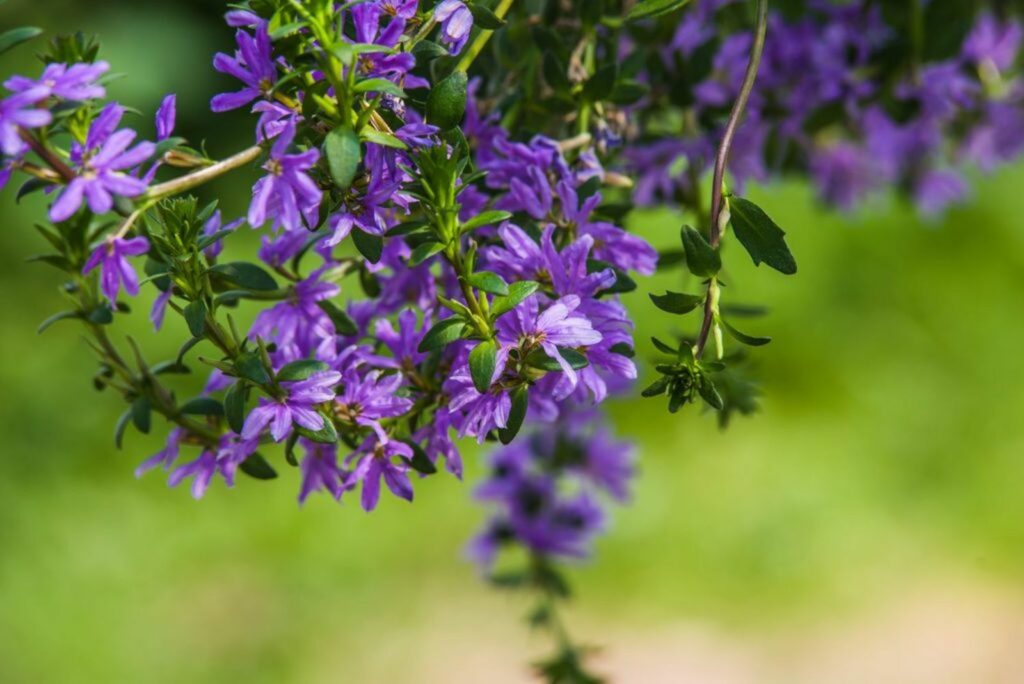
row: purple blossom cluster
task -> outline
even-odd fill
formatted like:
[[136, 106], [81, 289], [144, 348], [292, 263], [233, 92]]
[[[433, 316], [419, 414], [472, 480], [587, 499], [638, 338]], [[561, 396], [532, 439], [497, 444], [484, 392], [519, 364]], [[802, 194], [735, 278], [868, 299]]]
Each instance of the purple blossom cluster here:
[[[1019, 69], [1022, 28], [1017, 20], [982, 12], [956, 54], [937, 62], [913, 58], [910, 66], [898, 69], [888, 62], [895, 43], [906, 38], [906, 31], [889, 23], [879, 3], [841, 2], [811, 2], [808, 12], [793, 20], [774, 12], [770, 17], [764, 56], [745, 119], [736, 140], [729, 169], [738, 186], [749, 180], [763, 181], [791, 171], [809, 175], [824, 202], [844, 210], [853, 210], [885, 188], [902, 188], [923, 214], [934, 215], [967, 198], [970, 191], [965, 172], [972, 167], [988, 172], [1024, 153], [1024, 86]], [[670, 43], [659, 50], [663, 71], [651, 74], [652, 86], [668, 85], [677, 73], [693, 73], [710, 58], [710, 68], [694, 86], [684, 119], [703, 123], [672, 136], [629, 147], [625, 154], [638, 175], [636, 200], [644, 205], [690, 192], [694, 178], [700, 178], [713, 161], [725, 113], [738, 94], [750, 54], [751, 32], [740, 32], [720, 38], [715, 16], [736, 0], [701, 0], [683, 17]]]

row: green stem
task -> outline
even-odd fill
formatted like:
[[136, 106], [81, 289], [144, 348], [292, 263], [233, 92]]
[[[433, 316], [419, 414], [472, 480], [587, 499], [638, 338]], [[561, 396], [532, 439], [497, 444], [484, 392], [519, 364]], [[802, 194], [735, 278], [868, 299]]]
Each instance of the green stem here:
[[140, 201], [156, 200], [181, 194], [200, 186], [227, 173], [249, 164], [258, 158], [263, 151], [261, 146], [256, 145], [214, 164], [182, 177], [160, 184], [151, 187], [147, 193], [141, 197]]
[[[467, 72], [469, 68], [485, 47], [490, 39], [494, 31], [490, 30], [482, 30], [464, 53], [456, 66], [456, 71]], [[499, 19], [503, 19], [507, 14], [515, 0], [502, 0], [493, 12]]]

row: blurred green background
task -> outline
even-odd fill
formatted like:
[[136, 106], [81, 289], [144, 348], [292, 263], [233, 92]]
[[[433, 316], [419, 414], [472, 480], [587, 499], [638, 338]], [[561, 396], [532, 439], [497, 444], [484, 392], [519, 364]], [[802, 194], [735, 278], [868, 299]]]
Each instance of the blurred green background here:
[[[881, 205], [852, 218], [820, 211], [807, 188], [791, 184], [751, 192], [788, 231], [802, 271], [791, 280], [752, 266], [742, 253], [729, 254], [734, 298], [772, 304], [772, 316], [747, 326], [776, 340], [759, 355], [765, 393], [763, 413], [722, 433], [695, 409], [670, 417], [660, 403], [621, 400], [612, 409], [617, 430], [640, 444], [642, 469], [632, 506], [619, 511], [593, 562], [572, 572], [578, 598], [569, 620], [584, 641], [605, 646], [595, 662], [618, 682], [808, 682], [1019, 682], [1024, 661], [1024, 461], [1024, 360], [1024, 218], [1013, 207], [1024, 179], [1024, 166], [978, 181], [973, 202], [930, 225], [900, 207]], [[122, 409], [115, 397], [91, 392], [91, 357], [73, 325], [61, 324], [39, 337], [34, 328], [62, 305], [56, 272], [23, 260], [44, 247], [30, 225], [43, 211], [38, 199], [16, 206], [9, 192], [0, 199], [0, 289], [4, 300], [0, 345], [0, 466], [0, 682], [529, 682], [527, 663], [547, 646], [518, 623], [528, 607], [522, 598], [488, 590], [461, 556], [464, 543], [483, 517], [469, 495], [480, 470], [477, 451], [469, 450], [467, 484], [442, 476], [418, 483], [414, 507], [390, 498], [369, 517], [350, 500], [339, 506], [321, 497], [296, 507], [297, 472], [271, 484], [245, 480], [232, 491], [218, 485], [199, 503], [155, 475], [136, 482], [132, 470], [159, 442], [131, 433], [122, 453], [112, 448], [112, 426]], [[222, 156], [248, 143], [252, 125], [244, 115], [213, 117], [207, 99], [228, 85], [208, 67], [213, 53], [231, 44], [219, 1], [11, 0], [0, 7], [0, 28], [32, 23], [53, 32], [80, 29], [102, 35], [104, 57], [128, 76], [111, 86], [112, 95], [146, 113], [131, 124], [149, 135], [151, 114], [164, 92], [178, 92], [182, 133]], [[673, 242], [680, 217], [657, 211], [634, 216], [633, 227], [660, 245]], [[641, 341], [664, 332], [668, 322], [640, 294], [630, 297]], [[218, 188], [229, 216], [241, 213], [250, 177], [237, 177]], [[140, 320], [134, 329], [154, 359], [175, 347]], [[2, 73], [37, 70], [29, 47], [4, 56]]]

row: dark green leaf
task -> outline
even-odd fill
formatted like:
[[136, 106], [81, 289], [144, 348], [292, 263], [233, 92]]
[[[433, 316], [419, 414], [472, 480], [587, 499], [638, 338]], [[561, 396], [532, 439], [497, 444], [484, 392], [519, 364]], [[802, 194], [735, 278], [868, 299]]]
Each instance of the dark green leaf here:
[[51, 316], [42, 322], [37, 330], [37, 334], [41, 334], [52, 325], [62, 320], [76, 319], [80, 319], [84, 318], [82, 312], [78, 311], [64, 311]]
[[332, 421], [325, 417], [324, 420], [324, 425], [319, 431], [313, 431], [295, 424], [295, 430], [304, 437], [318, 443], [329, 444], [334, 444], [338, 442], [338, 434]]
[[210, 397], [196, 397], [182, 405], [179, 410], [184, 414], [189, 415], [220, 416], [224, 414], [224, 406], [218, 401]]
[[337, 333], [343, 336], [353, 336], [358, 334], [358, 329], [355, 323], [346, 312], [332, 302], [326, 300], [318, 301], [318, 306], [328, 315], [335, 327]]
[[708, 405], [717, 410], [722, 410], [724, 406], [723, 400], [713, 382], [707, 375], [702, 373], [699, 377], [698, 386], [698, 390], [700, 395]]
[[34, 27], [21, 27], [7, 31], [0, 35], [0, 55], [19, 45], [38, 36], [43, 32], [42, 29]]
[[661, 377], [642, 392], [642, 396], [646, 398], [656, 397], [665, 393], [671, 381], [671, 377]]
[[469, 284], [477, 289], [494, 295], [505, 296], [509, 295], [510, 291], [508, 283], [498, 275], [492, 272], [486, 271], [479, 271], [472, 274], [468, 280]]
[[114, 441], [115, 445], [118, 449], [122, 449], [124, 435], [128, 425], [133, 416], [133, 407], [129, 407], [119, 418], [115, 427]]
[[224, 400], [224, 411], [225, 417], [230, 428], [236, 433], [241, 433], [244, 424], [246, 404], [248, 392], [248, 387], [245, 382], [240, 380], [235, 382], [226, 392]]
[[140, 396], [133, 402], [130, 410], [132, 422], [138, 431], [144, 434], [148, 434], [151, 427], [151, 405], [148, 399]]
[[651, 294], [650, 297], [654, 304], [664, 312], [682, 315], [690, 312], [703, 304], [706, 299], [702, 296], [668, 291], [665, 295], [659, 295]]
[[515, 438], [521, 429], [527, 415], [528, 403], [528, 389], [526, 385], [522, 385], [513, 391], [511, 397], [511, 407], [507, 423], [505, 428], [499, 430], [499, 439], [504, 444], [510, 444]]
[[105, 325], [109, 324], [113, 322], [113, 312], [109, 305], [105, 303], [96, 307], [93, 311], [88, 314], [88, 320], [94, 324]]
[[748, 335], [738, 330], [723, 319], [719, 319], [720, 323], [731, 336], [738, 341], [746, 345], [756, 347], [766, 345], [771, 342], [771, 337], [757, 337]]
[[350, 126], [339, 126], [328, 134], [324, 144], [324, 149], [332, 179], [340, 189], [346, 190], [350, 187], [357, 172], [361, 159], [361, 147], [358, 136]]
[[257, 452], [254, 452], [239, 465], [239, 469], [244, 473], [249, 476], [259, 480], [268, 480], [275, 479], [278, 475], [275, 469], [268, 463], [264, 457]]
[[505, 25], [505, 22], [485, 6], [475, 3], [471, 3], [468, 5], [473, 17], [474, 25], [484, 30], [496, 30]]
[[690, 0], [641, 0], [628, 12], [626, 19], [630, 21], [654, 17], [683, 8]]
[[[550, 356], [541, 349], [536, 349], [527, 356], [526, 360], [527, 364], [535, 368], [551, 372], [558, 372], [562, 371], [562, 367], [558, 360]], [[583, 369], [589, 365], [589, 361], [585, 355], [573, 349], [564, 347], [558, 347], [561, 356], [572, 369], [577, 370]]]
[[486, 340], [481, 342], [469, 353], [469, 364], [472, 378], [475, 388], [482, 394], [488, 392], [492, 383], [493, 376], [496, 369], [497, 345], [493, 340]]
[[278, 371], [277, 376], [277, 380], [282, 381], [299, 381], [307, 379], [316, 373], [327, 371], [330, 367], [324, 362], [313, 360], [299, 360], [287, 364]]
[[358, 229], [354, 229], [351, 234], [355, 245], [361, 254], [371, 263], [375, 264], [379, 262], [383, 251], [384, 242], [381, 236], [370, 234]]
[[584, 97], [591, 102], [600, 102], [608, 99], [614, 91], [618, 76], [618, 64], [615, 62], [610, 62], [597, 70], [584, 84], [583, 93]]
[[427, 123], [438, 126], [442, 131], [451, 129], [459, 125], [463, 121], [467, 99], [467, 75], [461, 71], [455, 71], [435, 86], [431, 91], [427, 101]]
[[433, 326], [425, 335], [418, 348], [419, 351], [424, 353], [434, 351], [440, 349], [461, 338], [465, 323], [461, 318], [455, 316], [442, 320]]
[[254, 264], [246, 262], [233, 262], [213, 266], [210, 271], [219, 275], [229, 282], [246, 289], [257, 291], [272, 291], [278, 288], [277, 284], [273, 277], [262, 268]]
[[205, 303], [201, 300], [196, 300], [187, 305], [184, 310], [184, 317], [190, 331], [194, 337], [199, 337], [203, 335], [206, 327], [206, 319], [207, 309]]
[[673, 356], [677, 355], [679, 351], [678, 348], [675, 348], [661, 341], [657, 338], [652, 338], [652, 342], [657, 349], [663, 353]]
[[240, 354], [234, 365], [237, 376], [250, 380], [258, 385], [265, 385], [271, 380], [259, 355], [250, 351]]
[[687, 225], [681, 229], [681, 240], [685, 253], [687, 266], [691, 273], [699, 277], [713, 277], [721, 270], [722, 264], [719, 252], [711, 246], [697, 230]]
[[496, 319], [502, 315], [510, 311], [536, 292], [540, 288], [539, 283], [532, 281], [520, 281], [509, 285], [509, 294], [505, 296], [501, 296], [495, 297], [492, 303], [491, 313], [492, 318]]
[[437, 467], [430, 459], [424, 450], [417, 444], [413, 442], [406, 442], [407, 445], [411, 447], [413, 454], [412, 458], [404, 459], [413, 469], [422, 474], [427, 475], [435, 474], [437, 471]]
[[731, 221], [736, 237], [749, 253], [756, 265], [763, 263], [784, 274], [791, 275], [797, 273], [797, 264], [784, 239], [785, 234], [761, 208], [745, 199], [733, 196], [729, 201]]

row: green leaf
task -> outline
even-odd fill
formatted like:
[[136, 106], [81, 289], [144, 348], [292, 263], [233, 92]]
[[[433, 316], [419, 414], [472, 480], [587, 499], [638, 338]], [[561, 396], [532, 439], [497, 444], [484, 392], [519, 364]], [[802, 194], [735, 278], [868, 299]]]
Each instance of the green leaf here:
[[235, 382], [226, 392], [224, 400], [224, 414], [230, 428], [236, 433], [240, 434], [244, 425], [246, 404], [248, 393], [248, 387], [245, 382], [240, 380]]
[[542, 68], [545, 81], [554, 90], [558, 92], [567, 92], [572, 88], [572, 83], [569, 79], [566, 65], [558, 56], [554, 51], [545, 51], [543, 59]]
[[353, 336], [358, 334], [358, 328], [355, 323], [344, 310], [328, 300], [322, 300], [317, 303], [320, 309], [326, 313], [334, 325], [337, 333], [343, 336]]
[[187, 305], [184, 310], [184, 317], [190, 331], [194, 337], [201, 337], [204, 333], [206, 326], [206, 321], [207, 309], [205, 303], [201, 300], [196, 300]]
[[671, 346], [663, 342], [657, 338], [652, 337], [652, 344], [661, 352], [673, 356], [677, 355], [679, 353], [679, 349]]
[[411, 447], [413, 454], [412, 458], [407, 458], [403, 459], [407, 463], [415, 470], [420, 473], [426, 475], [436, 474], [437, 468], [420, 445], [407, 440], [406, 444]]
[[691, 273], [699, 277], [713, 277], [721, 270], [722, 264], [719, 252], [711, 246], [697, 230], [690, 226], [686, 225], [681, 228], [681, 239], [685, 254], [687, 266]]
[[132, 406], [119, 417], [115, 427], [114, 440], [115, 445], [118, 449], [122, 449], [124, 435], [128, 425], [133, 416]]
[[258, 354], [251, 352], [246, 352], [239, 355], [234, 365], [235, 370], [238, 376], [249, 380], [259, 385], [264, 385], [270, 382], [270, 378]]
[[[527, 364], [535, 368], [551, 372], [562, 372], [562, 367], [558, 360], [550, 356], [541, 349], [536, 349], [527, 356], [526, 360]], [[564, 347], [558, 347], [558, 350], [562, 357], [569, 365], [572, 369], [577, 370], [585, 368], [589, 365], [589, 361], [585, 355], [573, 349]]]
[[473, 383], [478, 392], [484, 394], [489, 391], [496, 368], [497, 346], [493, 340], [487, 340], [480, 342], [469, 354], [469, 364]]
[[296, 431], [301, 435], [315, 442], [325, 444], [334, 444], [338, 442], [338, 434], [332, 421], [324, 416], [324, 425], [319, 431], [313, 431], [298, 425], [294, 426]]
[[738, 330], [723, 319], [719, 318], [719, 322], [732, 337], [743, 344], [755, 347], [763, 346], [768, 344], [772, 341], [770, 337], [757, 337], [748, 335]]
[[374, 92], [392, 95], [404, 99], [406, 95], [405, 91], [399, 86], [389, 80], [382, 78], [372, 78], [357, 82], [352, 91], [357, 93]]
[[367, 233], [359, 229], [354, 229], [351, 234], [354, 243], [360, 253], [371, 263], [375, 264], [379, 262], [382, 255], [384, 243], [383, 238], [380, 236]]
[[338, 126], [328, 134], [324, 144], [324, 149], [332, 179], [340, 189], [347, 190], [351, 185], [356, 175], [362, 156], [361, 146], [358, 137], [353, 129], [348, 126]]
[[707, 404], [716, 410], [722, 410], [724, 407], [724, 402], [713, 381], [705, 374], [700, 373], [698, 383], [698, 392]]
[[757, 266], [763, 263], [784, 274], [791, 275], [797, 273], [797, 264], [784, 239], [785, 233], [760, 207], [750, 201], [737, 197], [733, 197], [728, 200], [731, 214], [731, 221], [736, 237], [750, 255]]
[[219, 264], [209, 268], [210, 272], [215, 273], [232, 283], [243, 288], [255, 291], [270, 291], [278, 289], [278, 285], [272, 276], [259, 266], [246, 262], [230, 262], [232, 263]]
[[505, 25], [505, 21], [499, 17], [490, 9], [482, 5], [475, 3], [469, 3], [468, 6], [472, 14], [474, 25], [481, 29], [493, 31], [499, 29]]
[[456, 316], [454, 316], [440, 321], [431, 328], [425, 335], [418, 348], [419, 352], [426, 353], [440, 349], [461, 338], [465, 324], [464, 320]]
[[62, 320], [77, 319], [81, 319], [85, 317], [81, 311], [63, 311], [49, 317], [41, 323], [37, 330], [37, 334], [41, 334], [51, 326], [57, 322]]
[[618, 78], [618, 64], [615, 62], [610, 62], [597, 70], [585, 83], [583, 89], [583, 94], [586, 99], [591, 102], [600, 102], [608, 99], [614, 91], [616, 82]]
[[148, 434], [151, 428], [151, 405], [148, 399], [140, 396], [133, 402], [130, 410], [132, 422], [138, 431], [144, 434]]
[[503, 296], [495, 297], [492, 303], [491, 310], [492, 319], [496, 319], [502, 315], [512, 310], [530, 296], [534, 294], [540, 287], [539, 283], [532, 281], [520, 281], [509, 285], [509, 295]]
[[277, 381], [299, 381], [307, 379], [317, 373], [326, 371], [330, 368], [326, 363], [315, 360], [299, 360], [287, 364], [278, 371], [277, 376]]
[[505, 428], [499, 430], [499, 438], [502, 443], [506, 445], [510, 444], [515, 438], [519, 432], [525, 420], [528, 408], [528, 389], [526, 385], [522, 385], [513, 391], [511, 397], [511, 407], [507, 423]]
[[659, 396], [665, 393], [672, 379], [668, 375], [657, 380], [641, 392], [641, 396], [645, 398], [650, 398]]
[[189, 415], [220, 416], [224, 414], [224, 406], [218, 401], [210, 397], [197, 397], [190, 400], [181, 406], [179, 410], [184, 414]]
[[485, 211], [475, 216], [462, 224], [461, 229], [463, 233], [468, 232], [480, 227], [496, 224], [511, 218], [512, 214], [510, 212], [497, 210]]
[[93, 311], [88, 314], [87, 318], [90, 322], [101, 325], [107, 325], [113, 322], [114, 319], [112, 310], [107, 303], [103, 303], [95, 308]]
[[642, 0], [632, 7], [632, 8], [626, 16], [627, 21], [634, 21], [647, 18], [655, 17], [679, 9], [688, 4], [689, 0]]
[[431, 240], [418, 245], [411, 253], [407, 263], [411, 266], [417, 266], [433, 256], [441, 252], [445, 248], [443, 243]]
[[276, 470], [268, 463], [264, 457], [257, 452], [253, 452], [239, 465], [239, 469], [244, 473], [249, 476], [259, 480], [270, 480], [278, 477]]
[[390, 148], [404, 150], [409, 148], [402, 140], [391, 134], [383, 132], [367, 127], [362, 130], [360, 134], [360, 139], [366, 142], [371, 143]]
[[44, 31], [36, 27], [21, 27], [7, 31], [0, 35], [0, 55], [19, 45], [40, 35]]
[[486, 271], [478, 271], [470, 276], [468, 280], [470, 285], [477, 289], [494, 295], [505, 296], [509, 295], [510, 291], [508, 283], [498, 275], [492, 272]]
[[669, 313], [681, 315], [689, 313], [704, 303], [705, 299], [703, 296], [672, 292], [670, 291], [663, 295], [650, 294], [650, 298], [657, 307], [663, 311]]
[[462, 122], [465, 112], [467, 97], [467, 74], [461, 71], [455, 71], [439, 83], [435, 85], [428, 96], [427, 105], [427, 123], [435, 125], [444, 131], [454, 128]]

